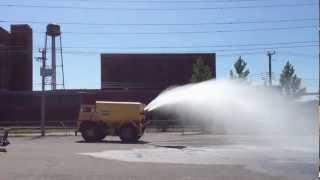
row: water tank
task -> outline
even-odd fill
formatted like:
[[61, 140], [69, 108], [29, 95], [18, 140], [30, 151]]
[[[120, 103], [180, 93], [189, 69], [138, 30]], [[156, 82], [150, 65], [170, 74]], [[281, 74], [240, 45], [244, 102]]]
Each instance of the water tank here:
[[47, 35], [52, 36], [57, 36], [61, 35], [60, 28], [60, 26], [55, 24], [48, 24], [47, 27], [47, 33], [46, 31]]

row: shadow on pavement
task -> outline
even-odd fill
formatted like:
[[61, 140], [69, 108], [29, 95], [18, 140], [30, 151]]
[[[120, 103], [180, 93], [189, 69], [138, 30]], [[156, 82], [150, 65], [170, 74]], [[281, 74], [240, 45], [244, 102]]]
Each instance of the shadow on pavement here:
[[6, 153], [8, 151], [4, 148], [0, 148], [0, 152], [2, 152]]
[[187, 146], [179, 145], [153, 145], [156, 147], [169, 148], [176, 149], [180, 149], [181, 150], [187, 148]]
[[109, 144], [147, 144], [150, 143], [145, 141], [131, 142], [123, 142], [119, 140], [104, 140], [96, 142], [87, 142], [83, 140], [79, 140], [81, 141], [76, 141], [76, 143], [81, 143], [96, 144], [106, 143]]

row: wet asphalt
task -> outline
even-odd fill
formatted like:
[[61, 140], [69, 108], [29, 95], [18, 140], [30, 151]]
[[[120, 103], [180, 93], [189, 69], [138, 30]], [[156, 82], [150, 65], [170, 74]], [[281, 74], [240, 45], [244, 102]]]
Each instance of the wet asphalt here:
[[[231, 136], [223, 135], [206, 135], [190, 133], [183, 135], [179, 133], [146, 133], [140, 142], [132, 144], [124, 144], [116, 137], [107, 137], [104, 141], [96, 143], [83, 143], [81, 136], [10, 137], [11, 144], [6, 148], [7, 152], [0, 152], [0, 180], [91, 180], [113, 179], [118, 180], [172, 180], [264, 180], [289, 180], [313, 179], [317, 177], [315, 159], [319, 155], [304, 146], [305, 141], [301, 140], [301, 148], [288, 148], [284, 147], [274, 151], [272, 147], [281, 147], [280, 141], [252, 136], [236, 135]], [[101, 158], [93, 156], [82, 155], [78, 153], [97, 153], [95, 152], [115, 153], [115, 157]], [[139, 157], [126, 160], [126, 154], [139, 151]], [[198, 151], [193, 154], [193, 150]]]

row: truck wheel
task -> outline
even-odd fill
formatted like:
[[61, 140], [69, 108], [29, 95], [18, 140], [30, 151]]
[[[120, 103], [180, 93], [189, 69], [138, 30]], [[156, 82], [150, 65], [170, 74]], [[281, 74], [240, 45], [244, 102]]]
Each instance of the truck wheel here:
[[134, 126], [130, 124], [125, 124], [127, 125], [123, 125], [120, 129], [120, 131], [119, 135], [120, 139], [124, 142], [134, 142], [139, 141], [137, 140], [141, 137], [138, 136], [138, 130]]
[[82, 137], [83, 137], [85, 141], [90, 142], [95, 142], [100, 141], [105, 138], [106, 134], [103, 130], [98, 124], [92, 123], [86, 123], [82, 125], [81, 126], [81, 131]]
[[142, 131], [140, 135], [139, 134], [138, 139], [140, 139], [143, 135], [145, 131], [146, 126], [145, 125], [142, 129]]

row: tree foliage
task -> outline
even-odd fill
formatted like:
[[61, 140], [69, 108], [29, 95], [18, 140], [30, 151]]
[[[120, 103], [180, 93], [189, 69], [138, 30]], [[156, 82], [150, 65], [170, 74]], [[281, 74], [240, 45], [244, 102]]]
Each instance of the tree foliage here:
[[234, 64], [234, 71], [232, 70], [230, 70], [230, 78], [236, 80], [247, 80], [247, 78], [250, 73], [249, 69], [245, 66], [247, 66], [247, 62], [244, 61], [241, 56], [240, 56], [236, 62]]
[[204, 63], [203, 59], [200, 56], [193, 65], [193, 71], [191, 79], [191, 82], [194, 83], [203, 81], [208, 80], [212, 78], [212, 72], [210, 67]]
[[285, 65], [280, 76], [280, 86], [284, 94], [289, 95], [287, 96], [300, 97], [306, 90], [306, 88], [301, 88], [301, 78], [300, 78], [295, 74], [295, 70], [293, 65], [288, 61]]

